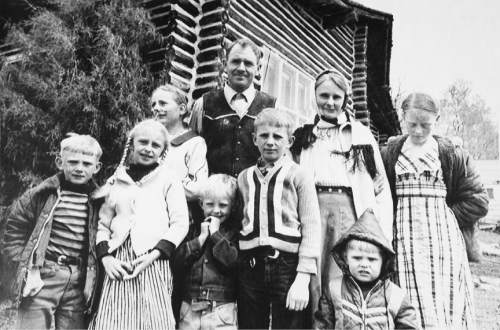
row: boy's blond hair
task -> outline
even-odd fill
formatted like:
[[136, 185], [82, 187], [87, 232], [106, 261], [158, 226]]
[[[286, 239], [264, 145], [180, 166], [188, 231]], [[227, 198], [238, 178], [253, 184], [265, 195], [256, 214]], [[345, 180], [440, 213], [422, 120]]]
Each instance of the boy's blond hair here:
[[257, 132], [257, 127], [264, 125], [268, 125], [276, 127], [285, 127], [289, 138], [292, 136], [295, 126], [295, 124], [290, 114], [285, 111], [275, 108], [265, 108], [257, 115], [254, 124], [254, 132]]
[[102, 155], [102, 149], [100, 145], [95, 138], [89, 135], [82, 135], [74, 133], [68, 133], [66, 138], [61, 141], [60, 146], [60, 151], [59, 156], [62, 157], [65, 151], [81, 153], [87, 155], [91, 155], [95, 156], [98, 161]]
[[363, 240], [358, 238], [351, 238], [346, 244], [345, 250], [344, 253], [347, 253], [348, 250], [353, 249], [356, 244], [356, 248], [364, 252], [371, 252], [375, 250], [376, 249], [381, 256], [382, 258], [383, 256], [383, 249], [379, 246], [378, 245], [367, 240]]
[[236, 178], [226, 174], [213, 174], [206, 179], [200, 192], [200, 200], [203, 201], [204, 199], [214, 195], [220, 196], [221, 195], [228, 197], [230, 200], [234, 200], [236, 196], [237, 188], [237, 182]]

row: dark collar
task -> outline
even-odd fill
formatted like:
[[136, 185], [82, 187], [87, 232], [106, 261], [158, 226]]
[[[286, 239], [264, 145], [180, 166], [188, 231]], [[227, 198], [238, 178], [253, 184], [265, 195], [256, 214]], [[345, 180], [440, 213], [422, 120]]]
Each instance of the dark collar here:
[[144, 176], [148, 174], [158, 167], [159, 163], [154, 163], [150, 165], [132, 164], [130, 164], [128, 169], [126, 171], [127, 173], [133, 181], [137, 181], [141, 180]]
[[174, 138], [170, 143], [171, 145], [176, 147], [181, 145], [185, 142], [199, 135], [195, 132], [191, 130], [188, 130], [188, 131]]
[[63, 172], [59, 172], [57, 175], [58, 179], [59, 179], [60, 185], [61, 190], [69, 191], [82, 194], [90, 194], [95, 188], [94, 183], [90, 182], [86, 184], [78, 184], [70, 183], [72, 182], [66, 180]]

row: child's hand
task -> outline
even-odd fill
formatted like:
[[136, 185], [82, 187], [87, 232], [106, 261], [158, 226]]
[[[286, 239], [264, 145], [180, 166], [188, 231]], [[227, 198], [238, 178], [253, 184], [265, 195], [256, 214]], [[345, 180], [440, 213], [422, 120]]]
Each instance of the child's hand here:
[[160, 251], [153, 249], [152, 251], [139, 257], [133, 261], [132, 262], [132, 267], [134, 267], [134, 269], [131, 275], [127, 275], [127, 276], [123, 278], [126, 280], [134, 278], [145, 269], [149, 266], [156, 260], [160, 257]]
[[220, 226], [221, 222], [219, 218], [212, 216], [210, 216], [210, 227], [209, 225], [210, 234], [212, 234], [216, 232], [220, 229]]
[[300, 311], [306, 308], [308, 304], [309, 298], [309, 290], [310, 274], [306, 273], [298, 272], [296, 278], [290, 288], [287, 295], [286, 302], [286, 308], [290, 310]]
[[110, 255], [108, 255], [102, 258], [102, 263], [108, 276], [109, 276], [111, 280], [121, 280], [128, 276], [128, 273], [132, 272], [133, 268], [130, 264], [123, 261], [117, 259]]
[[203, 246], [203, 245], [208, 237], [209, 235], [209, 227], [210, 223], [207, 221], [205, 221], [201, 223], [201, 228], [199, 237], [198, 237], [200, 245]]

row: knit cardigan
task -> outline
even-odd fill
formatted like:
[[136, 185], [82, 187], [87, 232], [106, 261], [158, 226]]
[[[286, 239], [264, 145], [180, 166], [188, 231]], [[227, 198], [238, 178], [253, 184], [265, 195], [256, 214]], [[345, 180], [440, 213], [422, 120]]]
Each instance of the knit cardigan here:
[[[477, 173], [474, 169], [471, 158], [463, 148], [457, 147], [448, 139], [436, 135], [432, 137], [437, 141], [439, 157], [443, 174], [443, 179], [447, 189], [446, 202], [454, 214], [460, 227], [472, 227], [478, 220], [486, 215], [488, 211], [488, 199], [487, 194], [481, 182]], [[408, 135], [404, 135], [391, 139], [386, 147], [382, 148], [382, 156], [387, 175], [391, 188], [394, 204], [394, 213], [396, 213], [397, 207], [397, 198], [395, 186], [396, 180], [395, 166]]]
[[314, 274], [318, 271], [316, 265], [320, 250], [320, 241], [316, 238], [320, 237], [320, 215], [318, 202], [313, 181], [302, 168], [285, 156], [274, 165], [264, 177], [256, 165], [246, 169], [238, 176], [238, 184], [244, 203], [244, 212], [239, 241], [240, 250], [245, 250], [268, 245], [285, 252], [298, 253], [299, 257], [297, 271]]

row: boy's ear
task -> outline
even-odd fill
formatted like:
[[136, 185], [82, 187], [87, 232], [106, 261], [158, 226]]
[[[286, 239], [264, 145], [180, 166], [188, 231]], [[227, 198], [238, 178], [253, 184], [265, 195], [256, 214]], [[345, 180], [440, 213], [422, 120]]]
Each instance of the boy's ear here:
[[62, 170], [63, 170], [63, 161], [61, 156], [60, 155], [56, 156], [55, 161], [55, 162], [57, 169]]
[[289, 136], [288, 143], [289, 141], [289, 146], [292, 146], [295, 140], [295, 136], [294, 135], [290, 135], [292, 136]]
[[93, 173], [94, 175], [98, 173], [100, 170], [102, 166], [102, 163], [98, 161], [96, 164], [95, 169], [95, 171]]
[[252, 132], [252, 137], [254, 145], [257, 146], [256, 137], [257, 139], [257, 137], [255, 132]]

